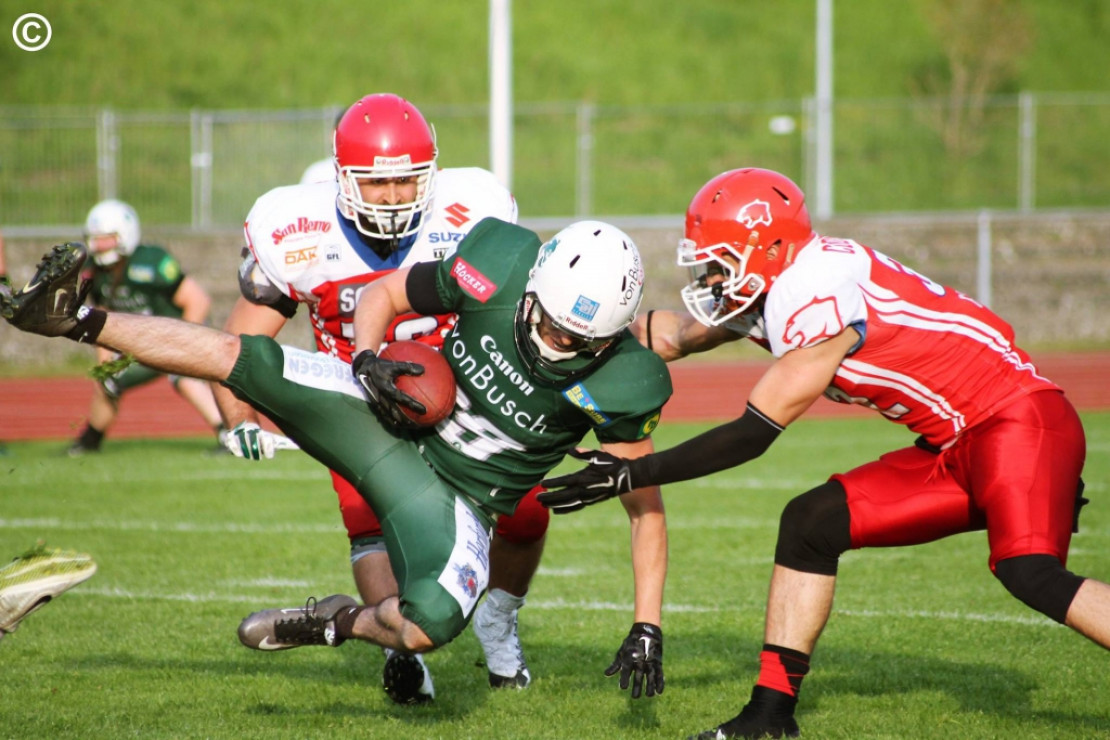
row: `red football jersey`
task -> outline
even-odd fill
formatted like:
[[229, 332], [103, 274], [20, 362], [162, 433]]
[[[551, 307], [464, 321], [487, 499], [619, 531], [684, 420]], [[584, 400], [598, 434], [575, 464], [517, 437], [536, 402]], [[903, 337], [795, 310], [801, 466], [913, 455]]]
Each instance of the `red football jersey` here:
[[951, 444], [959, 434], [1017, 398], [1035, 391], [1059, 388], [1039, 374], [1026, 353], [1015, 345], [1012, 327], [986, 307], [958, 291], [939, 284], [879, 252], [849, 240], [819, 237], [802, 249], [793, 265], [785, 270], [769, 291], [764, 316], [770, 349], [777, 358], [792, 349], [810, 346], [840, 333], [845, 327], [854, 326], [863, 337], [855, 349], [843, 360], [826, 395], [834, 401], [866, 405], [918, 433], [940, 448]]

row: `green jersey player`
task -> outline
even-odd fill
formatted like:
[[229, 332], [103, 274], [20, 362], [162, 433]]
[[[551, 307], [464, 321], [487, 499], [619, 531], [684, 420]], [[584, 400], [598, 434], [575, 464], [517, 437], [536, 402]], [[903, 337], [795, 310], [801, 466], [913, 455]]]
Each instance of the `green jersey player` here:
[[[271, 609], [253, 614], [240, 625], [240, 638], [247, 646], [274, 650], [309, 644], [337, 645], [352, 636], [394, 649], [423, 652], [449, 642], [464, 628], [487, 582], [490, 527], [592, 430], [605, 450], [632, 458], [652, 452], [651, 434], [672, 388], [664, 362], [637, 342], [628, 330], [642, 297], [643, 269], [636, 246], [621, 230], [599, 222], [575, 223], [542, 245], [533, 231], [489, 218], [474, 228], [447, 262], [421, 264], [386, 275], [365, 289], [355, 313], [356, 356], [352, 367], [330, 357], [281, 346], [268, 337], [231, 335], [174, 321], [84, 310], [57, 311], [63, 290], [74, 291], [81, 247], [60, 246], [42, 262], [30, 288], [0, 300], [2, 312], [19, 329], [115, 346], [160, 369], [219, 381], [274, 421], [307, 452], [351, 482], [379, 516], [400, 593], [365, 607], [340, 594], [296, 609]], [[661, 606], [666, 564], [665, 518], [658, 487], [646, 487], [620, 498], [630, 517], [635, 585], [634, 624], [605, 674], [621, 674], [620, 687], [651, 696], [663, 690]], [[399, 403], [405, 403], [393, 380], [413, 367], [376, 358], [386, 328], [395, 315], [411, 311], [459, 315], [443, 350], [456, 375], [459, 391], [454, 413], [432, 431], [395, 427]]]
[[[88, 213], [85, 225], [85, 239], [93, 262], [90, 297], [95, 306], [113, 311], [178, 318], [197, 323], [206, 322], [211, 301], [207, 293], [199, 283], [185, 274], [179, 261], [162, 247], [141, 243], [141, 227], [137, 213], [129, 204], [114, 199], [98, 202]], [[101, 379], [94, 388], [86, 425], [67, 451], [70, 456], [99, 452], [104, 436], [117, 417], [121, 397], [132, 389], [149, 383], [162, 376], [160, 372], [139, 363], [132, 363]], [[223, 426], [209, 385], [199, 380], [171, 375], [170, 380], [178, 394], [192, 405], [218, 435]], [[97, 360], [101, 363], [117, 359], [118, 353], [98, 347]]]

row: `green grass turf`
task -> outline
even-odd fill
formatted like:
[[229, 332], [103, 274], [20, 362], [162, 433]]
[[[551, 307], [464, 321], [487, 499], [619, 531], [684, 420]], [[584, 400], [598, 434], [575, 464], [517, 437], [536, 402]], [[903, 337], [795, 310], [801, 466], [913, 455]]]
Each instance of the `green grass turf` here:
[[[392, 705], [379, 688], [382, 657], [366, 643], [265, 654], [240, 648], [234, 632], [241, 617], [258, 608], [301, 603], [306, 596], [352, 591], [344, 536], [326, 471], [298, 451], [263, 465], [206, 456], [209, 439], [108, 440], [102, 455], [75, 459], [60, 457], [61, 443], [14, 443], [0, 459], [0, 559], [15, 555], [36, 541], [91, 552], [100, 564], [97, 575], [38, 612], [0, 643], [0, 738], [284, 738], [352, 736], [372, 738], [680, 738], [734, 716], [755, 678], [778, 512], [792, 495], [909, 440], [908, 433], [878, 419], [800, 421], [762, 459], [711, 478], [667, 488], [671, 563], [665, 615], [667, 689], [661, 697], [633, 701], [602, 673], [631, 623], [631, 588], [626, 517], [615, 501], [553, 521], [544, 560], [521, 617], [521, 633], [535, 680], [527, 692], [490, 692], [471, 631], [429, 657], [438, 697], [433, 707], [402, 708]], [[985, 536], [974, 532], [917, 548], [848, 553], [843, 559], [836, 605], [803, 690], [798, 716], [805, 738], [1093, 738], [1110, 736], [1105, 651], [1013, 601], [987, 572]], [[1069, 561], [1076, 572], [1110, 580], [1110, 510], [1107, 486], [1110, 413], [1087, 413], [1089, 505]], [[657, 431], [659, 446], [667, 447], [703, 427], [675, 424]]]

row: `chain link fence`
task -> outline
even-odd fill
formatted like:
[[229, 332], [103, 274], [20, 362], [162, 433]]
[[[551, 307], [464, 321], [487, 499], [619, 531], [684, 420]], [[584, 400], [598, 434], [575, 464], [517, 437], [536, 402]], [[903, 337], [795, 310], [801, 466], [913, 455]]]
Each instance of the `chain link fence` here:
[[[329, 154], [331, 133], [339, 107], [277, 111], [124, 112], [104, 109], [0, 107], [0, 227], [32, 230], [80, 223], [89, 207], [100, 199], [116, 196], [134, 204], [145, 224], [206, 229], [240, 225], [256, 197], [273, 187], [296, 182], [307, 165]], [[1110, 95], [1026, 94], [973, 101], [938, 99], [840, 100], [834, 106], [834, 215], [896, 212], [1110, 208]], [[514, 189], [524, 217], [681, 213], [697, 188], [717, 172], [749, 164], [786, 172], [809, 191], [814, 177], [813, 100], [795, 100], [756, 104], [734, 103], [657, 106], [608, 106], [577, 102], [517, 105], [514, 115]], [[421, 108], [438, 129], [441, 166], [488, 165], [488, 108], [426, 105]]]
[[[944, 144], [960, 106], [940, 100], [839, 101], [835, 109], [834, 218], [817, 226], [822, 233], [852, 238], [885, 252], [934, 279], [986, 301], [1013, 324], [1023, 345], [1071, 349], [1110, 346], [1110, 185], [1110, 96], [1037, 94], [989, 99], [978, 111], [979, 124], [959, 132], [959, 155]], [[0, 228], [7, 239], [9, 270], [15, 280], [28, 278], [36, 260], [52, 243], [80, 236], [80, 225], [93, 202], [119, 196], [138, 208], [147, 242], [165, 244], [214, 296], [212, 323], [221, 326], [235, 298], [242, 222], [255, 199], [270, 188], [296, 182], [307, 165], [327, 155], [338, 107], [285, 111], [128, 112], [66, 108], [0, 108]], [[677, 291], [687, 276], [673, 264], [688, 199], [710, 176], [736, 166], [753, 165], [782, 170], [807, 188], [813, 177], [811, 102], [661, 106], [598, 106], [583, 102], [518, 106], [515, 112], [513, 189], [520, 205], [522, 223], [548, 236], [573, 218], [598, 215], [628, 230], [644, 252], [649, 278], [645, 306], [681, 308]], [[475, 106], [420, 106], [437, 128], [442, 167], [484, 165], [488, 160], [488, 110]], [[63, 365], [84, 353], [82, 347], [24, 337], [0, 322], [0, 366]], [[309, 328], [295, 321], [281, 340], [308, 347]]]

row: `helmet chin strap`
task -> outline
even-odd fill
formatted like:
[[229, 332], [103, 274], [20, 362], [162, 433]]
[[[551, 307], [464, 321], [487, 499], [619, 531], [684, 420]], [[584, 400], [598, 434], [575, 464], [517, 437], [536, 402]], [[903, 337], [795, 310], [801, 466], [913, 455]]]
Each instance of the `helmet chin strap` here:
[[554, 349], [544, 342], [538, 332], [537, 324], [532, 324], [530, 330], [529, 335], [532, 341], [536, 346], [541, 356], [548, 361], [556, 362], [569, 360], [577, 357], [577, 352], [565, 352]]
[[548, 345], [539, 334], [538, 328], [542, 315], [542, 308], [537, 300], [533, 300], [528, 316], [529, 332], [529, 337], [538, 350], [541, 356], [548, 361], [555, 362], [570, 360], [578, 356], [576, 351], [560, 351]]

